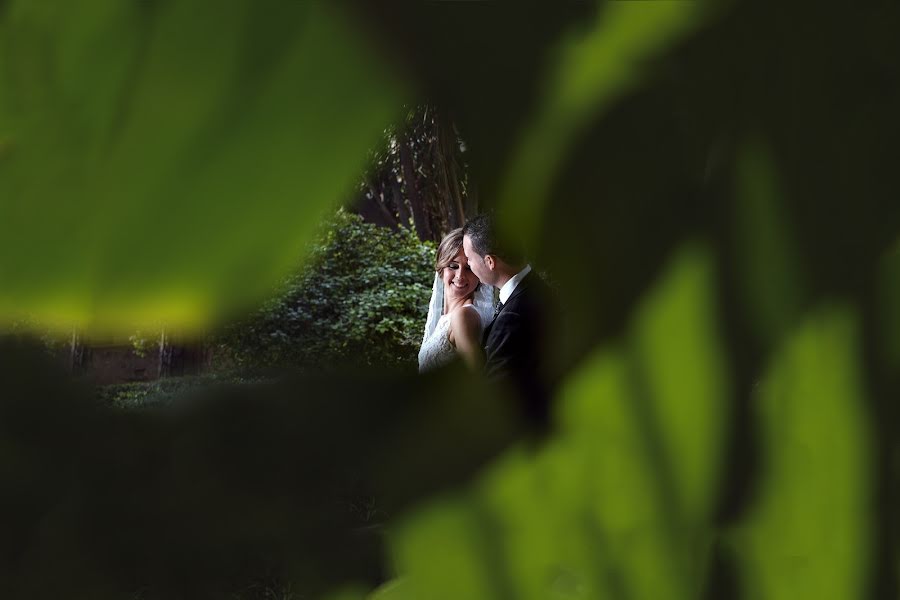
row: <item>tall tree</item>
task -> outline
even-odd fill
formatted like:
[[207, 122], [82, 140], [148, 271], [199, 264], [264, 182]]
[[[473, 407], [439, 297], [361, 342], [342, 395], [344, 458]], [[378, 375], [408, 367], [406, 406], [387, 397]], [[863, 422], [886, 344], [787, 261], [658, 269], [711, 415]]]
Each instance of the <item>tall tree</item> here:
[[385, 143], [373, 156], [371, 171], [362, 183], [355, 210], [369, 221], [392, 228], [412, 225], [420, 239], [438, 241], [451, 229], [461, 226], [467, 218], [477, 211], [476, 195], [470, 193], [467, 166], [464, 159], [465, 145], [455, 124], [447, 113], [431, 105], [423, 104], [409, 110], [403, 122], [385, 130]]

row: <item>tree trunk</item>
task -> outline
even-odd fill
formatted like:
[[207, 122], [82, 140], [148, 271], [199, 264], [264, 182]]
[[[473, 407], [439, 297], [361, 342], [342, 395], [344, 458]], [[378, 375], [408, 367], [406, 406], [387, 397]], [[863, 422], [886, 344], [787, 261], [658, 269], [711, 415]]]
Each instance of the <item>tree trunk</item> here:
[[159, 367], [158, 374], [159, 378], [175, 377], [187, 375], [195, 375], [201, 372], [205, 359], [203, 343], [187, 343], [179, 342], [169, 329], [164, 327], [161, 332], [159, 350]]
[[465, 213], [468, 219], [477, 215], [479, 210], [478, 193], [478, 187], [470, 179], [467, 186], [465, 202]]
[[436, 241], [434, 232], [431, 227], [428, 212], [418, 188], [411, 150], [406, 134], [398, 135], [400, 159], [403, 178], [415, 228], [418, 236], [422, 240], [432, 240]]
[[393, 172], [388, 175], [391, 177], [390, 184], [390, 189], [392, 196], [393, 204], [396, 208], [399, 220], [403, 226], [408, 228], [413, 220], [410, 214], [407, 202], [402, 193], [401, 184], [397, 179]]
[[170, 343], [169, 334], [166, 328], [163, 328], [160, 333], [159, 350], [158, 379], [168, 378], [171, 374], [173, 348]]
[[356, 211], [368, 222], [389, 228], [396, 231], [402, 222], [397, 216], [388, 209], [388, 204], [384, 201], [383, 194], [379, 193], [371, 184], [367, 186], [367, 192], [362, 192], [356, 204]]
[[460, 167], [457, 160], [458, 136], [452, 122], [440, 111], [435, 117], [436, 126], [438, 153], [438, 158], [436, 162], [442, 174], [441, 178], [447, 195], [445, 202], [448, 210], [449, 223], [451, 229], [463, 226], [468, 216], [464, 207], [462, 190], [460, 184]]
[[70, 344], [68, 365], [70, 373], [75, 376], [83, 375], [86, 371], [85, 364], [85, 347], [82, 334], [77, 327], [73, 326]]
[[411, 223], [418, 237], [423, 240], [438, 241], [449, 230], [462, 226], [467, 218], [476, 214], [477, 198], [471, 194], [467, 168], [460, 154], [460, 137], [449, 116], [428, 105], [417, 107], [408, 114], [402, 126], [386, 135], [387, 148], [376, 162], [378, 170], [370, 174], [367, 183], [369, 191], [357, 201], [355, 210], [370, 222], [395, 228], [396, 224], [407, 226]]

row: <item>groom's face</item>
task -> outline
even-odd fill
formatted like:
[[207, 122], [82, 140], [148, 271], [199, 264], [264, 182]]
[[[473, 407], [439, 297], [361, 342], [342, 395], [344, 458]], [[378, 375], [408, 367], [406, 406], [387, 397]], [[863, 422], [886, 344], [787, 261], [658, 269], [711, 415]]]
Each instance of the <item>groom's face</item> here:
[[477, 254], [474, 249], [471, 242], [470, 236], [466, 235], [463, 239], [463, 250], [467, 258], [470, 269], [479, 279], [482, 282], [489, 285], [493, 285], [490, 269], [486, 265], [483, 257]]

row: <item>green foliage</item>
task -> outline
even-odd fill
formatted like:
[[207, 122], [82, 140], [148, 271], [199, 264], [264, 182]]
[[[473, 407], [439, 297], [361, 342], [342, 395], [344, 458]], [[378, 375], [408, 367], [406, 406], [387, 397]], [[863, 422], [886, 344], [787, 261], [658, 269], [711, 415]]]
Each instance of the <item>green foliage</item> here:
[[880, 327], [886, 332], [882, 339], [882, 351], [886, 365], [896, 376], [900, 375], [900, 239], [889, 248], [880, 262], [878, 278], [879, 312]]
[[[122, 330], [141, 323], [162, 321], [180, 329], [194, 328], [264, 297], [266, 290], [294, 264], [304, 239], [311, 236], [320, 217], [341, 202], [365, 165], [366, 154], [403, 101], [400, 88], [337, 6], [323, 3], [239, 0], [225, 7], [208, 0], [137, 2], [98, 0], [41, 3], [15, 0], [0, 5], [0, 319], [16, 318], [25, 306], [42, 322], [64, 322]], [[27, 268], [13, 256], [29, 256]]]
[[744, 144], [738, 164], [736, 191], [734, 252], [738, 258], [746, 300], [745, 305], [749, 318], [754, 324], [753, 330], [766, 344], [771, 344], [784, 335], [789, 324], [798, 316], [804, 293], [804, 272], [798, 262], [799, 258], [789, 233], [789, 222], [784, 213], [783, 193], [772, 159], [771, 151], [765, 148], [755, 139]]
[[14, 320], [2, 329], [2, 333], [17, 336], [36, 338], [49, 354], [57, 354], [66, 350], [71, 341], [73, 333], [72, 329], [66, 330], [59, 327], [49, 327], [32, 316], [25, 316]]
[[708, 252], [691, 247], [677, 256], [668, 273], [642, 304], [623, 344], [599, 350], [576, 370], [557, 400], [561, 435], [533, 456], [519, 448], [498, 461], [465, 496], [431, 506], [408, 520], [392, 540], [401, 582], [384, 598], [586, 598], [685, 599], [699, 596], [704, 584], [715, 492], [724, 467], [718, 454], [729, 398], [729, 377], [723, 366], [713, 306], [714, 281]]
[[862, 597], [868, 582], [874, 530], [872, 521], [873, 483], [871, 435], [872, 427], [865, 414], [866, 393], [861, 375], [859, 326], [854, 310], [842, 305], [828, 305], [810, 313], [783, 340], [753, 396], [754, 415], [759, 421], [763, 442], [763, 474], [759, 494], [746, 520], [736, 527], [729, 539], [741, 559], [742, 581], [749, 597], [777, 600], [799, 598], [845, 599]]
[[312, 246], [305, 266], [285, 281], [275, 296], [249, 318], [227, 327], [213, 342], [219, 360], [242, 369], [263, 369], [273, 367], [294, 367], [302, 370], [321, 371], [349, 365], [408, 369], [414, 367], [424, 325], [431, 288], [434, 246], [427, 242], [420, 242], [411, 228], [402, 228], [397, 232], [365, 222], [357, 215], [340, 210], [320, 229], [320, 237]]
[[102, 405], [120, 409], [140, 409], [165, 407], [182, 400], [192, 392], [206, 392], [218, 385], [257, 383], [259, 379], [249, 379], [234, 373], [217, 373], [208, 375], [165, 378], [148, 382], [136, 382], [99, 386], [96, 390], [96, 399]]
[[136, 356], [144, 357], [154, 350], [158, 351], [159, 347], [161, 332], [161, 327], [147, 329], [140, 329], [129, 335], [128, 339], [132, 346], [132, 350]]
[[[31, 312], [42, 322], [94, 321], [105, 326], [160, 319], [177, 325], [212, 319], [260, 297], [296, 263], [319, 221], [357, 182], [367, 150], [406, 98], [385, 68], [373, 39], [394, 43], [415, 76], [411, 87], [433, 93], [459, 122], [482, 205], [500, 204], [512, 227], [537, 246], [577, 324], [559, 361], [568, 367], [555, 405], [557, 430], [541, 445], [511, 448], [465, 487], [391, 517], [389, 541], [397, 578], [374, 598], [850, 598], [895, 596], [898, 530], [875, 533], [896, 506], [898, 441], [895, 424], [900, 344], [898, 232], [900, 187], [896, 175], [898, 8], [889, 2], [856, 11], [735, 1], [717, 15], [708, 2], [575, 2], [591, 15], [532, 3], [510, 11], [470, 2], [424, 2], [392, 13], [313, 2], [174, 0], [154, 2], [8, 0], [0, 5], [0, 316], [9, 320]], [[346, 364], [412, 366], [428, 293], [430, 248], [339, 214], [336, 226], [309, 251], [310, 260], [255, 317], [226, 331], [218, 342], [239, 367], [286, 365], [318, 370]], [[469, 410], [476, 386], [453, 386], [425, 377], [463, 409], [431, 431], [414, 420], [435, 406], [434, 392], [422, 391], [378, 425], [366, 456], [400, 456], [413, 473], [433, 475], [451, 467], [465, 432], [489, 440], [501, 427], [483, 416], [500, 403]], [[213, 419], [175, 451], [203, 446], [223, 433], [245, 475], [294, 456], [304, 475], [284, 474], [303, 490], [325, 472], [317, 457], [343, 453], [350, 444], [328, 445], [331, 431], [294, 429], [314, 421], [295, 414], [251, 428], [255, 405], [226, 427]], [[10, 538], [34, 564], [54, 550], [74, 572], [91, 565], [101, 581], [105, 562], [90, 558], [76, 532], [91, 528], [49, 526], [80, 512], [57, 508], [57, 481], [45, 482], [47, 503], [35, 505], [26, 486], [10, 514], [36, 505], [35, 530]], [[79, 443], [67, 421], [35, 443], [28, 434], [49, 411], [8, 410], [2, 446], [35, 451], [0, 453], [0, 472], [29, 483]], [[202, 484], [207, 462], [184, 462], [182, 452], [171, 459], [179, 476], [205, 493], [174, 527], [214, 511], [222, 497], [243, 500], [240, 478], [226, 495]], [[245, 515], [276, 533], [299, 512], [287, 503], [220, 514], [208, 532]], [[336, 429], [364, 433], [384, 404], [339, 411]], [[108, 467], [100, 451], [77, 459], [98, 470], [61, 497], [76, 503]], [[260, 452], [276, 426], [286, 439], [314, 440], [303, 452]], [[291, 406], [336, 406], [327, 383]], [[147, 402], [143, 387], [109, 389], [112, 403]], [[27, 587], [25, 580], [2, 579], [0, 593]], [[297, 544], [307, 567], [318, 548]], [[21, 407], [44, 409], [25, 389]], [[61, 452], [46, 452], [41, 443], [64, 439]], [[359, 35], [353, 23], [372, 22], [373, 35]], [[697, 237], [705, 245], [671, 253]]]
[[866, 587], [868, 549], [872, 537], [869, 429], [859, 400], [863, 395], [859, 373], [858, 330], [851, 310], [833, 307], [818, 311], [789, 336], [775, 356], [753, 399], [767, 453], [762, 491], [747, 519], [730, 531], [717, 530], [714, 518], [715, 493], [725, 468], [720, 454], [731, 391], [712, 303], [715, 283], [707, 253], [694, 248], [681, 253], [636, 313], [624, 343], [599, 350], [577, 369], [558, 398], [559, 435], [535, 454], [520, 448], [507, 453], [464, 493], [431, 504], [406, 519], [392, 535], [392, 553], [399, 578], [371, 594], [372, 600], [418, 598], [521, 599], [568, 598], [657, 600], [708, 597], [710, 552], [715, 543], [725, 543], [737, 553], [742, 584], [752, 598], [859, 598]]
[[608, 108], [642, 81], [646, 62], [673, 43], [699, 27], [711, 15], [710, 4], [702, 1], [680, 2], [625, 2], [607, 2], [587, 29], [567, 36], [556, 53], [558, 58], [549, 74], [550, 82], [506, 173], [500, 203], [514, 217], [506, 226], [529, 239], [537, 238], [540, 230], [541, 218], [551, 197], [550, 190], [553, 180], [584, 125]]

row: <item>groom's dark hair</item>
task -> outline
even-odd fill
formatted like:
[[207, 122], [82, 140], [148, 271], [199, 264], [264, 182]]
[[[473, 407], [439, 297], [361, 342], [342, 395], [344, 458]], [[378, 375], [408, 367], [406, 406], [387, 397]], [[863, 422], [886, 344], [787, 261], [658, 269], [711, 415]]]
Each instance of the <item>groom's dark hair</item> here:
[[498, 237], [496, 226], [496, 215], [489, 213], [485, 213], [474, 217], [467, 221], [463, 229], [463, 236], [469, 236], [473, 248], [477, 254], [483, 257], [489, 254], [499, 257], [509, 264], [520, 265], [526, 263], [525, 253], [509, 242]]

